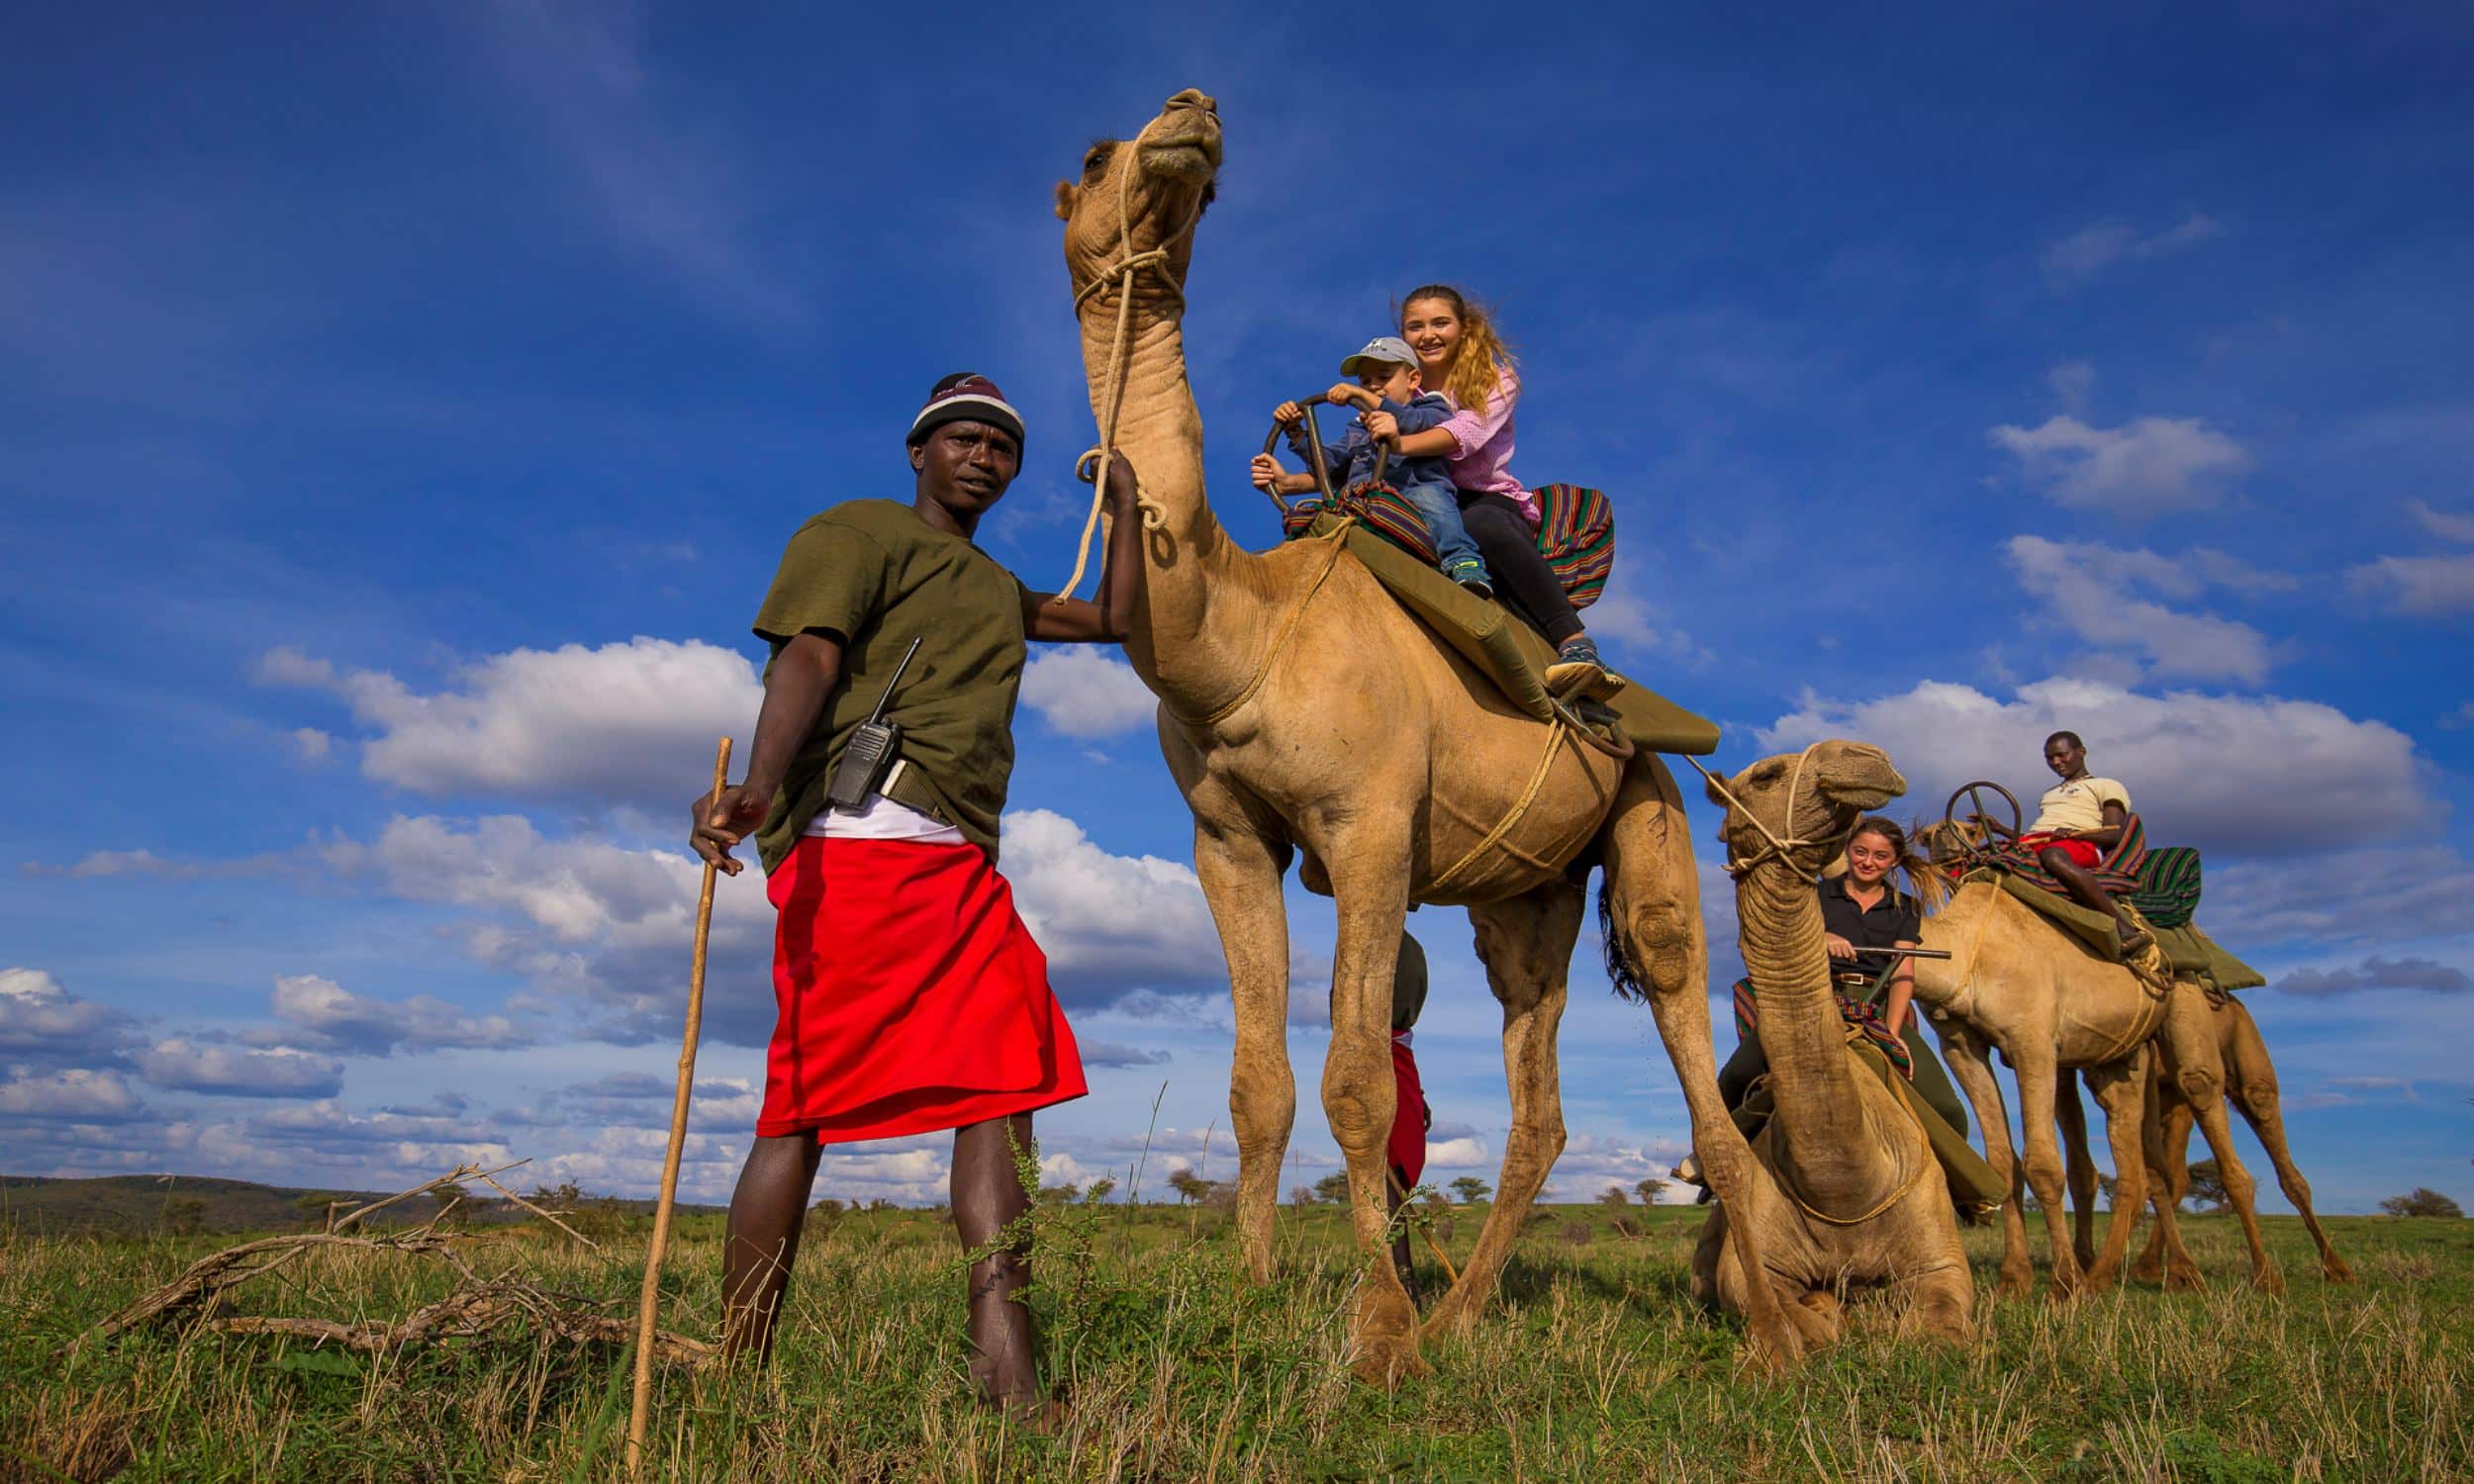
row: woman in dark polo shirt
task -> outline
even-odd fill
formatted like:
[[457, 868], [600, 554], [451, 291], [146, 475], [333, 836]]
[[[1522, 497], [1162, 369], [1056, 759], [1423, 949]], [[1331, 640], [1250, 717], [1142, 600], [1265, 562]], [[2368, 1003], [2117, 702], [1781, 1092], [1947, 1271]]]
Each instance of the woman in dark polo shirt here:
[[[1842, 1008], [1851, 1020], [1875, 1019], [1910, 1056], [1914, 1089], [1963, 1136], [1968, 1129], [1964, 1109], [1924, 1038], [1906, 1039], [1913, 989], [1912, 968], [1905, 959], [1890, 967], [1882, 956], [1858, 951], [1918, 947], [1926, 892], [1938, 906], [1944, 879], [1914, 852], [1902, 827], [1883, 816], [1867, 816], [1859, 822], [1847, 847], [1845, 874], [1821, 880], [1816, 888], [1826, 930], [1825, 944]], [[1733, 1107], [1767, 1065], [1758, 1036], [1746, 1034], [1719, 1075], [1721, 1090]], [[1903, 888], [1893, 879], [1903, 872], [1907, 887]]]

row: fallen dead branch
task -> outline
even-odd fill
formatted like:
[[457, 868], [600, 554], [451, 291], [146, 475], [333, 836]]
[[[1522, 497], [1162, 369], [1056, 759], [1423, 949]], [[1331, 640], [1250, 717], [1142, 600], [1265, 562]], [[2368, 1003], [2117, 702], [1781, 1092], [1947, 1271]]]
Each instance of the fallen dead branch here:
[[[595, 1313], [518, 1280], [503, 1279], [461, 1289], [394, 1324], [371, 1319], [350, 1325], [324, 1319], [242, 1316], [208, 1320], [207, 1327], [219, 1333], [244, 1335], [280, 1335], [371, 1352], [387, 1351], [407, 1345], [486, 1335], [511, 1322], [527, 1321], [563, 1341], [624, 1346], [634, 1340], [634, 1327], [625, 1321]], [[693, 1365], [704, 1363], [713, 1353], [710, 1345], [669, 1332], [656, 1332], [652, 1348], [655, 1359]]]
[[[510, 1274], [482, 1280], [454, 1250], [472, 1239], [444, 1236], [437, 1229], [453, 1202], [420, 1227], [366, 1236], [348, 1230], [384, 1208], [473, 1178], [488, 1184], [607, 1259], [602, 1248], [540, 1208], [509, 1192], [492, 1177], [525, 1160], [486, 1169], [472, 1163], [335, 1218], [331, 1211], [327, 1231], [262, 1238], [214, 1252], [194, 1263], [176, 1278], [132, 1302], [79, 1336], [69, 1348], [197, 1311], [206, 1315], [205, 1328], [224, 1334], [281, 1335], [374, 1352], [415, 1344], [484, 1336], [510, 1324], [532, 1324], [541, 1335], [563, 1341], [624, 1346], [635, 1340], [634, 1326], [603, 1314], [590, 1301], [557, 1295]], [[449, 1264], [463, 1280], [452, 1293], [397, 1322], [215, 1314], [229, 1292], [311, 1252], [355, 1251], [431, 1255]], [[672, 1333], [656, 1332], [649, 1345], [656, 1359], [698, 1365], [712, 1354], [711, 1346]]]

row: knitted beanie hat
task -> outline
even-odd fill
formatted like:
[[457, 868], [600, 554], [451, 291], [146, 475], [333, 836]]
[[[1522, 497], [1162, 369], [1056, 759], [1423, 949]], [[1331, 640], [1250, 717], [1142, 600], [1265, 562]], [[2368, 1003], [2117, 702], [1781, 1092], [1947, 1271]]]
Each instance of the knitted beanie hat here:
[[956, 372], [940, 380], [914, 420], [905, 439], [907, 445], [916, 445], [938, 426], [962, 420], [981, 421], [1009, 433], [1019, 446], [1024, 440], [1024, 427], [1019, 413], [1006, 402], [995, 383], [975, 372]]

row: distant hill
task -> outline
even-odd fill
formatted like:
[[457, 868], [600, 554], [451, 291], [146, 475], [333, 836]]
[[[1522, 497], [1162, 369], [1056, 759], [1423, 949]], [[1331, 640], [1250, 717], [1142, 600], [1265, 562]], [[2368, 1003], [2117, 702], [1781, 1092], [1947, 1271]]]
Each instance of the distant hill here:
[[[78, 1178], [0, 1175], [0, 1225], [45, 1236], [153, 1234], [171, 1230], [223, 1233], [284, 1232], [307, 1229], [329, 1199], [343, 1202], [345, 1210], [381, 1199], [395, 1192], [339, 1191], [323, 1187], [277, 1187], [249, 1181], [197, 1176], [130, 1175]], [[469, 1219], [477, 1223], [530, 1219], [526, 1212], [494, 1198], [468, 1200]], [[426, 1194], [371, 1217], [373, 1225], [427, 1220], [436, 1208]], [[605, 1210], [638, 1215], [653, 1209], [650, 1200], [595, 1202]], [[682, 1203], [677, 1209], [684, 1213], [719, 1210]]]

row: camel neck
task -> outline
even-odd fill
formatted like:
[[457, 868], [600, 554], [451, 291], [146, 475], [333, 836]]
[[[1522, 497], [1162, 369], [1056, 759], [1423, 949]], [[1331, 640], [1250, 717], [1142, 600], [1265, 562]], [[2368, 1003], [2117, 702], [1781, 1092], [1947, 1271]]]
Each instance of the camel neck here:
[[[1139, 304], [1121, 374], [1124, 386], [1114, 441], [1133, 466], [1162, 523], [1143, 538], [1143, 586], [1126, 648], [1129, 659], [1151, 689], [1180, 712], [1206, 712], [1244, 685], [1257, 652], [1265, 601], [1257, 559], [1237, 546], [1218, 522], [1205, 496], [1201, 423], [1188, 377], [1181, 323], [1173, 316]], [[1104, 419], [1110, 356], [1117, 349], [1115, 297], [1102, 294], [1084, 304], [1081, 315], [1084, 361], [1094, 417]]]
[[1885, 1152], [1866, 1123], [1826, 956], [1823, 919], [1812, 881], [1783, 861], [1774, 859], [1743, 877], [1737, 888], [1742, 948], [1759, 1009], [1758, 1031], [1769, 1067], [1771, 1091], [1784, 1137], [1777, 1173], [1809, 1201], [1855, 1201], [1875, 1193], [1890, 1169]]

